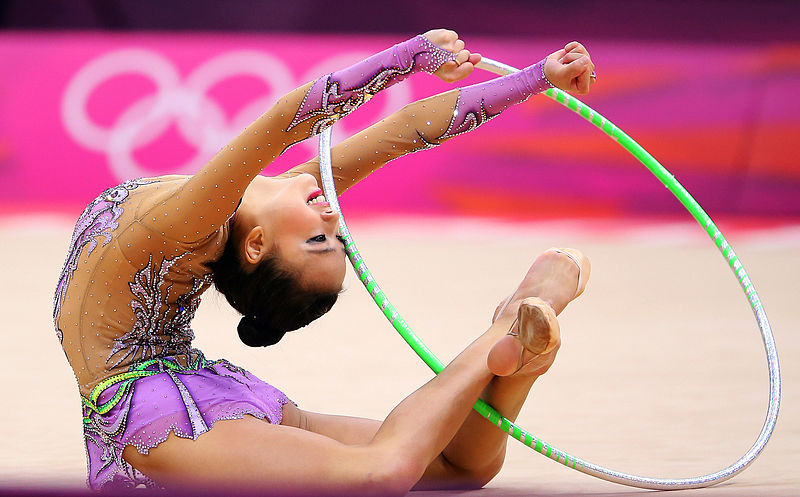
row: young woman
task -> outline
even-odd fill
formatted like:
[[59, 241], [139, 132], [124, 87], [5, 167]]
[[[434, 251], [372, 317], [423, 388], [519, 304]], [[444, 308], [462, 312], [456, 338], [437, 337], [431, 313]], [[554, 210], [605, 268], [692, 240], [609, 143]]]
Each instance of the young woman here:
[[[517, 290], [498, 308], [493, 325], [436, 377], [399, 404], [383, 422], [310, 413], [298, 408], [281, 392], [226, 360], [210, 361], [192, 345], [191, 322], [202, 294], [213, 282], [243, 317], [238, 328], [241, 339], [250, 346], [269, 345], [328, 311], [335, 301], [346, 273], [343, 246], [337, 241], [338, 215], [329, 208], [318, 186], [318, 160], [311, 160], [273, 179], [258, 174], [288, 147], [324, 129], [381, 90], [419, 71], [432, 73], [449, 82], [465, 78], [479, 60], [452, 31], [434, 30], [406, 41], [350, 67], [325, 76], [285, 95], [194, 175], [131, 180], [106, 191], [89, 204], [77, 223], [55, 296], [54, 317], [57, 334], [78, 381], [82, 402], [90, 486], [181, 485], [223, 486], [281, 493], [403, 493], [412, 488], [475, 487], [489, 481], [502, 466], [506, 436], [470, 410], [479, 395], [513, 420], [535, 379], [552, 364], [560, 341], [555, 315], [584, 289], [589, 263], [577, 250], [550, 250], [538, 257]], [[519, 73], [415, 102], [337, 146], [332, 150], [339, 194], [393, 158], [437, 145], [498, 115], [501, 111], [553, 85], [585, 94], [594, 80], [594, 67], [585, 48], [576, 41]]]

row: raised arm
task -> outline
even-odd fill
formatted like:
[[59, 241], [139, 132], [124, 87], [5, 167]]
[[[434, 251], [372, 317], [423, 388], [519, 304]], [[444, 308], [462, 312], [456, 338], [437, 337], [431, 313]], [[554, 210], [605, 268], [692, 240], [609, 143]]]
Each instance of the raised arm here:
[[276, 104], [229, 143], [196, 174], [178, 188], [163, 193], [161, 198], [156, 198], [152, 206], [140, 214], [141, 220], [175, 239], [190, 242], [202, 239], [218, 229], [233, 213], [250, 181], [288, 147], [317, 133], [354, 110], [378, 92], [418, 72], [435, 73], [444, 79], [458, 76], [465, 71], [455, 62], [457, 56], [463, 59], [464, 45], [453, 31], [435, 30], [394, 46], [352, 66], [324, 76], [285, 95]]
[[[539, 62], [517, 73], [437, 95], [413, 103], [337, 145], [331, 149], [333, 172], [337, 189], [340, 194], [388, 162], [403, 155], [436, 146], [458, 135], [471, 131], [497, 116], [507, 108], [525, 101], [532, 96], [553, 86], [579, 93], [588, 93], [591, 82], [590, 75], [594, 67], [584, 47], [576, 41]], [[308, 172], [319, 177], [319, 158], [317, 157], [284, 173], [287, 177]]]

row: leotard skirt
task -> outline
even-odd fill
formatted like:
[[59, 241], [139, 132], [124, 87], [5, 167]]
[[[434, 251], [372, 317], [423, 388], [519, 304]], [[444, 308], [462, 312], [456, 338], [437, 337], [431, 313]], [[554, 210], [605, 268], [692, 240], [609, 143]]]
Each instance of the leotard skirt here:
[[282, 418], [282, 406], [290, 401], [285, 394], [246, 371], [223, 360], [207, 361], [196, 349], [189, 366], [173, 357], [163, 357], [147, 360], [134, 365], [126, 372], [104, 380], [92, 392], [88, 398], [83, 397], [83, 424], [88, 463], [88, 486], [93, 489], [104, 489], [141, 486], [158, 487], [156, 483], [134, 468], [122, 458], [123, 449], [130, 444], [143, 454], [166, 440], [171, 431], [181, 438], [195, 439], [210, 429], [217, 420], [239, 419], [248, 414], [278, 425]]

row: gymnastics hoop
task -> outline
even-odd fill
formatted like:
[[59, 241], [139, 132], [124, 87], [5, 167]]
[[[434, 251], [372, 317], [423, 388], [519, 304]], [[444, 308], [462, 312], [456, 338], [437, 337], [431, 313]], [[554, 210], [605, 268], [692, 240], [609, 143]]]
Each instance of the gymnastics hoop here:
[[[726, 260], [748, 299], [761, 333], [766, 353], [769, 372], [770, 388], [768, 408], [760, 434], [749, 450], [733, 464], [714, 473], [682, 479], [667, 479], [644, 477], [611, 470], [573, 456], [532, 435], [501, 415], [480, 398], [473, 409], [514, 438], [535, 451], [568, 467], [604, 480], [634, 487], [663, 490], [707, 487], [729, 479], [742, 471], [756, 459], [767, 443], [775, 427], [780, 403], [780, 371], [774, 338], [765, 312], [753, 284], [735, 253], [720, 231], [699, 204], [677, 180], [654, 158], [623, 131], [578, 99], [556, 88], [552, 88], [543, 93], [581, 116], [604, 132], [635, 157], [661, 181], [704, 229]], [[359, 278], [375, 302], [395, 329], [425, 363], [437, 374], [446, 367], [417, 336], [391, 303], [370, 272], [356, 246], [339, 205], [331, 168], [331, 126], [321, 133], [319, 141], [320, 171], [325, 195], [332, 208], [340, 214], [340, 234], [344, 240], [346, 253]], [[505, 75], [520, 71], [513, 67], [484, 57], [476, 67], [496, 74]]]

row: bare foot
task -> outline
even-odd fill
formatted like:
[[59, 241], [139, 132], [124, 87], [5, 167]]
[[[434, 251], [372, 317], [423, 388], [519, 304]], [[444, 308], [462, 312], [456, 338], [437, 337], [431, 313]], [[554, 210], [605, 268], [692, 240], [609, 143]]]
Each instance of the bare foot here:
[[515, 292], [497, 307], [492, 321], [516, 314], [516, 318], [508, 334], [495, 344], [486, 360], [489, 368], [496, 376], [508, 376], [516, 373], [526, 375], [541, 375], [549, 368], [560, 345], [560, 330], [556, 316], [574, 299], [582, 293], [590, 272], [589, 260], [580, 252], [573, 249], [550, 249], [538, 256]]

